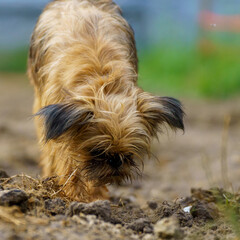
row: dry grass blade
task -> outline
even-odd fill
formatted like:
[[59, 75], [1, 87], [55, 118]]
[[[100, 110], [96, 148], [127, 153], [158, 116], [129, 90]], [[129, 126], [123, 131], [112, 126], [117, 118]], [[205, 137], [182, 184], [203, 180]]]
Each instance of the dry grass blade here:
[[206, 176], [209, 186], [209, 187], [213, 187], [215, 184], [213, 179], [213, 175], [211, 167], [211, 161], [207, 154], [205, 154], [204, 156], [203, 154], [201, 161], [202, 159], [202, 166]]
[[17, 219], [16, 216], [13, 215], [14, 210], [15, 210], [17, 209], [2, 207], [0, 207], [0, 219], [1, 219], [7, 222], [12, 223], [17, 226], [25, 224], [25, 221], [22, 219]]
[[21, 178], [19, 177], [24, 178], [25, 178], [29, 179], [38, 184], [39, 182], [39, 181], [30, 176], [27, 175], [22, 173], [23, 174], [18, 174], [10, 177], [6, 179], [7, 178], [2, 178], [0, 179], [5, 181], [2, 182], [2, 185], [6, 184], [10, 181], [16, 178]]
[[62, 191], [63, 191], [64, 188], [70, 180], [71, 178], [75, 173], [78, 169], [76, 168], [71, 174], [63, 185], [58, 191], [53, 193], [51, 196], [52, 197], [56, 195]]
[[222, 175], [223, 183], [224, 188], [229, 190], [230, 188], [231, 190], [231, 186], [228, 175], [227, 155], [228, 145], [228, 139], [229, 127], [231, 119], [232, 118], [228, 115], [226, 115], [224, 119], [224, 125], [222, 137], [221, 154], [221, 171]]

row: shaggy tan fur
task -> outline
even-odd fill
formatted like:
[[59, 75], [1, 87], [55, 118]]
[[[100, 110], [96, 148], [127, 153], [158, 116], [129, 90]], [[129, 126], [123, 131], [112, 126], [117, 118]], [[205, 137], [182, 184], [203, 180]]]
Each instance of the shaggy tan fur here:
[[126, 179], [132, 179], [135, 175], [140, 173], [139, 164], [143, 163], [143, 156], [149, 153], [151, 138], [156, 135], [161, 123], [167, 123], [173, 128], [179, 128], [183, 129], [181, 104], [176, 99], [157, 97], [145, 92], [137, 86], [138, 67], [136, 50], [133, 31], [121, 14], [119, 7], [110, 0], [55, 0], [47, 6], [41, 15], [33, 32], [29, 54], [28, 74], [35, 90], [34, 112], [37, 116], [35, 121], [39, 140], [42, 150], [41, 162], [44, 176], [58, 176], [64, 192], [70, 199], [87, 202], [108, 198], [107, 189], [105, 185], [111, 183], [118, 183]]

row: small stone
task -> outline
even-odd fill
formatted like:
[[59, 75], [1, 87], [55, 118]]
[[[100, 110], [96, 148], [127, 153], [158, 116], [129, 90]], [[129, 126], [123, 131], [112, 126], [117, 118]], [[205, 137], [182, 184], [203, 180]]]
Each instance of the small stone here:
[[150, 209], [154, 210], [157, 209], [158, 205], [157, 202], [153, 201], [148, 201], [147, 203]]
[[149, 220], [145, 218], [141, 218], [134, 221], [129, 224], [128, 224], [127, 228], [131, 229], [137, 232], [144, 232], [145, 228], [147, 232], [148, 233], [153, 232], [153, 228]]
[[176, 217], [170, 217], [168, 218], [164, 218], [160, 220], [156, 223], [154, 227], [154, 231], [156, 238], [165, 239], [172, 239], [170, 238], [177, 239], [183, 239], [184, 235], [182, 229], [181, 231], [179, 223]]
[[210, 228], [211, 230], [216, 231], [218, 228], [218, 226], [216, 225], [212, 225]]
[[150, 234], [145, 234], [147, 235], [143, 235], [145, 236], [141, 239], [144, 240], [154, 240], [155, 239], [154, 235]]
[[115, 227], [119, 229], [123, 228], [122, 227], [122, 225], [120, 224], [116, 224]]
[[144, 233], [153, 233], [153, 227], [148, 225], [149, 226], [145, 226], [143, 230]]
[[4, 205], [8, 206], [15, 205], [19, 205], [27, 200], [28, 200], [28, 196], [24, 191], [17, 189], [12, 189], [10, 190], [6, 190], [0, 191], [0, 205]]
[[9, 178], [10, 177], [4, 170], [0, 170], [0, 182], [3, 182], [5, 178]]
[[190, 211], [192, 207], [193, 206], [188, 206], [184, 208], [183, 207], [183, 211], [187, 213], [190, 213]]

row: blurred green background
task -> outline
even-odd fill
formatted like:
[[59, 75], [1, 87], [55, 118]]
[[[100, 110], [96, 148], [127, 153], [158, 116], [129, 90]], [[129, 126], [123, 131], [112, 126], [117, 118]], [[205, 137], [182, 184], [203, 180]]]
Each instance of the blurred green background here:
[[[166, 94], [176, 96], [214, 98], [225, 98], [237, 96], [240, 92], [240, 69], [239, 65], [240, 47], [240, 21], [238, 16], [240, 16], [240, 2], [232, 0], [227, 2], [210, 0], [206, 1], [188, 0], [181, 1], [177, 3], [173, 0], [169, 1], [161, 0], [144, 1], [137, 0], [128, 1], [124, 0], [115, 1], [122, 7], [124, 15], [132, 25], [135, 31], [139, 58], [139, 84], [146, 90], [156, 93]], [[25, 73], [28, 47], [31, 32], [38, 16], [44, 6], [49, 1], [45, 0], [33, 2], [26, 0], [0, 0], [0, 27], [5, 36], [0, 37], [0, 72], [6, 72]]]

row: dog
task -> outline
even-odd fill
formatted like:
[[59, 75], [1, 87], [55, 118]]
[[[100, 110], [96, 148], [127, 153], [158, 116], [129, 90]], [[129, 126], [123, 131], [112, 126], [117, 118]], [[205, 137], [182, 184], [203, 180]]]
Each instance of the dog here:
[[145, 156], [151, 156], [150, 146], [152, 140], [166, 123], [173, 129], [184, 129], [183, 117], [184, 113], [181, 103], [173, 98], [155, 96], [142, 90], [137, 84], [138, 72], [138, 61], [133, 30], [123, 17], [120, 9], [112, 0], [56, 0], [48, 4], [39, 18], [32, 35], [31, 39], [28, 62], [28, 75], [35, 91], [35, 98], [33, 110], [38, 137], [42, 151], [40, 163], [42, 167], [44, 176], [58, 176], [58, 182], [64, 195], [73, 200], [84, 202], [90, 202], [99, 199], [107, 199], [109, 194], [106, 185], [131, 180], [141, 174]]

